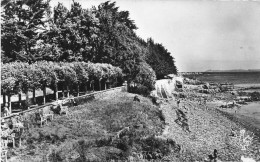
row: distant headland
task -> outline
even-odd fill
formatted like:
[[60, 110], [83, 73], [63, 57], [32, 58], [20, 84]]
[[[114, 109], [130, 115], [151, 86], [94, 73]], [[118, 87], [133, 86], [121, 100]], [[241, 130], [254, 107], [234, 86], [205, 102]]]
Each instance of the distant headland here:
[[224, 70], [213, 70], [209, 69], [211, 70], [207, 70], [204, 72], [260, 72], [260, 69], [238, 69]]

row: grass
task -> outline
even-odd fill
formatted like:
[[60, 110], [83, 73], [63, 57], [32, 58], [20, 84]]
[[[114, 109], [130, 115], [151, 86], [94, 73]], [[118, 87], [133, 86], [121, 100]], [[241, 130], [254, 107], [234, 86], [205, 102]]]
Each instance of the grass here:
[[176, 144], [171, 144], [164, 140], [155, 138], [155, 136], [161, 134], [165, 124], [161, 112], [158, 107], [153, 105], [151, 100], [147, 98], [139, 96], [142, 102], [133, 102], [134, 94], [120, 92], [118, 93], [112, 93], [100, 99], [95, 99], [82, 105], [70, 108], [68, 115], [58, 116], [49, 124], [41, 128], [37, 127], [31, 129], [24, 134], [23, 149], [15, 149], [11, 151], [13, 157], [9, 161], [43, 161], [48, 158], [51, 161], [108, 161], [112, 159], [123, 160], [127, 160], [129, 157], [138, 158], [140, 153], [143, 158], [160, 159], [170, 153], [171, 148]]

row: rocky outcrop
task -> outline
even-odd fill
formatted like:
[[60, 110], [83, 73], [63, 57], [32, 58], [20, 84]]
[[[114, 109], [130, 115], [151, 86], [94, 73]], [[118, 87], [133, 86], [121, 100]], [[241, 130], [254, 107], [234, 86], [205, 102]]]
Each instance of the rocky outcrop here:
[[183, 77], [173, 76], [171, 78], [167, 77], [170, 79], [165, 79], [157, 80], [155, 84], [155, 90], [151, 92], [151, 96], [153, 96], [161, 98], [172, 98], [173, 96], [173, 94], [177, 88], [176, 86], [178, 85], [178, 87], [183, 87]]

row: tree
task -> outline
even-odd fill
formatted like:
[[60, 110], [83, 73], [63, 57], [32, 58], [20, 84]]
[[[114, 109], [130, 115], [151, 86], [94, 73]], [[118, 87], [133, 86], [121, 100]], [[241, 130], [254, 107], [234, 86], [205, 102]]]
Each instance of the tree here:
[[[57, 81], [63, 81], [66, 85], [67, 89], [71, 86], [89, 85], [87, 82], [93, 87], [94, 80], [99, 82], [99, 89], [101, 89], [101, 83], [105, 82], [105, 86], [112, 79], [118, 80], [114, 73], [116, 70], [109, 66], [111, 65], [119, 68], [123, 71], [117, 73], [124, 73], [125, 80], [129, 83], [137, 79], [141, 73], [151, 68], [155, 71], [158, 80], [168, 74], [177, 73], [177, 69], [173, 57], [162, 44], [155, 43], [151, 38], [146, 41], [136, 35], [135, 31], [137, 28], [134, 21], [130, 19], [129, 11], [120, 11], [115, 2], [108, 1], [100, 4], [98, 7], [93, 7], [89, 9], [85, 9], [78, 3], [74, 1], [69, 10], [60, 3], [54, 7], [52, 15], [49, 6], [49, 0], [45, 1], [41, 0], [21, 0], [17, 1], [1, 0], [4, 7], [2, 29], [2, 60], [4, 63], [18, 60], [30, 64], [38, 60], [42, 60], [58, 62], [72, 62], [74, 63], [83, 61], [86, 63], [70, 64], [66, 63], [67, 67], [63, 66], [64, 63], [56, 64], [51, 62], [51, 66], [41, 62], [39, 67], [43, 72], [41, 73], [34, 69], [29, 72], [24, 71], [28, 77], [36, 77], [29, 74], [34, 72], [36, 76], [41, 74], [43, 78], [38, 80], [42, 90], [49, 86], [56, 92], [56, 98], [58, 97], [57, 92]], [[34, 83], [28, 87], [34, 89], [38, 87], [38, 83]], [[143, 67], [144, 62], [149, 63]], [[27, 81], [22, 81], [18, 83], [24, 83]], [[37, 78], [30, 78], [37, 81]], [[91, 64], [93, 63], [103, 63], [101, 64]], [[86, 71], [88, 76], [84, 76]], [[51, 78], [51, 81], [45, 80]], [[35, 68], [38, 69], [38, 64]], [[43, 69], [48, 67], [48, 70]], [[72, 77], [68, 76], [70, 73]]]
[[172, 74], [176, 74], [177, 72], [177, 68], [176, 68], [174, 59], [171, 55], [171, 53], [167, 51], [167, 50], [162, 44], [154, 43], [153, 39], [149, 38], [147, 41], [147, 46], [149, 51], [146, 54], [145, 59], [148, 64], [153, 68], [156, 73], [157, 79], [161, 79], [164, 78], [165, 75]]
[[43, 0], [22, 0], [20, 1], [15, 1], [5, 2], [4, 4], [2, 18], [1, 31], [2, 35], [1, 40], [2, 41], [1, 46], [3, 51], [2, 56], [5, 59], [2, 61], [7, 62], [14, 61], [18, 60], [31, 63], [39, 59], [37, 53], [37, 42], [39, 39], [39, 32], [46, 30], [46, 16], [49, 12], [49, 1], [44, 2]]
[[70, 11], [60, 3], [54, 9], [54, 15], [50, 24], [50, 29], [42, 34], [42, 39], [44, 40], [40, 46], [45, 49], [41, 53], [42, 57], [47, 60], [54, 61], [70, 61], [68, 62], [77, 61], [89, 61], [94, 57], [90, 57], [91, 53], [93, 53], [95, 44], [94, 40], [97, 39], [96, 33], [98, 29], [98, 20], [93, 13], [89, 10], [83, 9], [79, 3], [74, 2], [71, 7]]
[[144, 86], [148, 88], [149, 91], [152, 91], [154, 89], [154, 85], [156, 80], [156, 75], [154, 71], [147, 63], [143, 62], [140, 66], [140, 70], [136, 77], [134, 81], [136, 83]]
[[9, 110], [11, 113], [11, 94], [12, 96], [15, 92], [15, 86], [17, 82], [17, 79], [15, 77], [15, 69], [13, 69], [12, 65], [8, 64], [2, 64], [1, 67], [1, 92], [3, 96], [3, 103], [5, 106], [6, 100], [6, 94], [8, 97], [8, 104]]
[[134, 79], [136, 74], [139, 72], [139, 65], [142, 61], [141, 55], [142, 49], [138, 42], [137, 43], [135, 32], [134, 34], [134, 29], [136, 29], [136, 24], [135, 26], [134, 21], [130, 20], [128, 11], [118, 11], [118, 7], [115, 6], [115, 2], [111, 3], [110, 2], [106, 2], [99, 5], [98, 8], [94, 8], [94, 12], [99, 20], [100, 24], [100, 28], [99, 32], [98, 37], [100, 37], [99, 42], [97, 42], [98, 49], [93, 62], [109, 63], [115, 66], [119, 66], [123, 71], [126, 74], [128, 82]]

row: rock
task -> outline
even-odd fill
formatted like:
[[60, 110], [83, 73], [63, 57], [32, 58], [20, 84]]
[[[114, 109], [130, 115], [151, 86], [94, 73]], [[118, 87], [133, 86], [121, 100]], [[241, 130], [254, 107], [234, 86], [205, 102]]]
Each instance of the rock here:
[[204, 90], [205, 89], [209, 89], [210, 87], [209, 83], [207, 83], [202, 86]]

